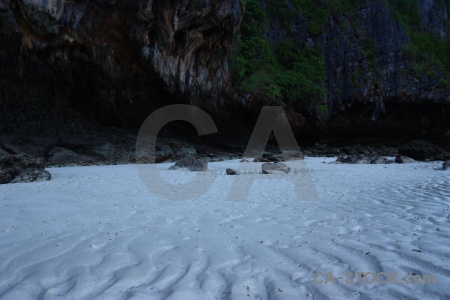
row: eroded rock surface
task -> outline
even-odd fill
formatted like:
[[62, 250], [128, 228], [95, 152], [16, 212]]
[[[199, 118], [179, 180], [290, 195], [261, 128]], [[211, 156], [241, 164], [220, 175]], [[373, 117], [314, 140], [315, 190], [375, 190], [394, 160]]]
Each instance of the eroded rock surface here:
[[400, 155], [399, 153], [395, 158], [395, 163], [403, 164], [404, 163], [412, 163], [417, 162], [414, 159]]
[[228, 55], [235, 46], [242, 10], [239, 0], [196, 1], [180, 0], [174, 1], [156, 0], [116, 1], [14, 0], [0, 2], [0, 62], [2, 66], [0, 73], [0, 87], [4, 92], [1, 101], [28, 101], [36, 103], [49, 103], [76, 108], [97, 119], [111, 124], [135, 122], [139, 124], [153, 109], [176, 98], [183, 102], [206, 107], [216, 107], [233, 93], [229, 68]]
[[[24, 109], [38, 111], [43, 107], [64, 112], [75, 110], [103, 125], [125, 128], [140, 126], [149, 113], [164, 105], [181, 102], [200, 106], [212, 113], [225, 115], [221, 130], [233, 127], [234, 138], [250, 135], [254, 119], [264, 102], [258, 102], [248, 93], [233, 85], [231, 63], [239, 38], [239, 27], [244, 11], [240, 0], [174, 1], [155, 0], [118, 1], [106, 0], [83, 1], [79, 0], [0, 0], [0, 133], [15, 133], [15, 123], [26, 121], [27, 116], [19, 113], [8, 119], [10, 107], [16, 105]], [[360, 1], [353, 20], [335, 13], [328, 15], [321, 35], [311, 36], [308, 18], [300, 14], [292, 19], [291, 33], [278, 26], [283, 20], [270, 20], [266, 35], [273, 45], [292, 34], [296, 44], [319, 49], [325, 64], [326, 116], [294, 111], [287, 112], [288, 119], [297, 137], [304, 131], [310, 139], [325, 137], [336, 142], [339, 138], [370, 137], [382, 139], [388, 136], [414, 138], [431, 137], [441, 138], [450, 128], [448, 112], [450, 105], [450, 88], [441, 83], [439, 76], [418, 76], [414, 71], [414, 61], [407, 58], [402, 51], [409, 42], [404, 26], [392, 16], [383, 0]], [[55, 146], [94, 156], [94, 160], [104, 157], [108, 160], [122, 162], [132, 161], [132, 154], [116, 157], [117, 145], [111, 151], [98, 148], [87, 150], [83, 145], [66, 143], [51, 133], [49, 140], [4, 144], [16, 154], [34, 145], [32, 156], [43, 157]], [[420, 18], [425, 32], [448, 40], [448, 6], [442, 6], [443, 0], [419, 1]], [[83, 129], [67, 116], [62, 116], [62, 123], [75, 135], [81, 136], [88, 128]], [[325, 156], [335, 155], [336, 151], [325, 147], [313, 152]], [[158, 161], [170, 159], [174, 155], [163, 151]], [[43, 116], [34, 126], [41, 126], [45, 121]], [[132, 149], [127, 146], [125, 152], [132, 153]], [[257, 1], [264, 8], [266, 1]], [[447, 159], [444, 155], [433, 159]]]
[[171, 170], [186, 169], [190, 171], [207, 171], [208, 167], [207, 163], [199, 160], [193, 157], [187, 157], [180, 159], [177, 163], [169, 168]]
[[290, 172], [291, 171], [290, 167], [283, 163], [264, 163], [262, 166], [262, 173], [265, 174], [284, 173], [286, 174]]
[[226, 174], [229, 175], [240, 175], [240, 172], [237, 170], [231, 168], [227, 168], [226, 170]]
[[405, 156], [421, 161], [428, 160], [433, 160], [437, 156], [442, 153], [442, 149], [435, 145], [429, 142], [425, 141], [417, 140], [413, 140], [406, 144], [401, 146], [399, 149], [399, 154]]
[[450, 160], [448, 161], [443, 162], [443, 164], [442, 169], [445, 170], [449, 170], [450, 168]]
[[393, 161], [384, 157], [377, 155], [373, 156], [369, 155], [357, 154], [353, 154], [349, 155], [340, 155], [335, 162], [331, 162], [333, 163], [352, 164], [389, 164], [393, 162]]
[[2, 155], [0, 158], [0, 184], [15, 183], [23, 183], [37, 181], [47, 181], [51, 179], [51, 174], [45, 170], [45, 165], [43, 159], [36, 159], [28, 155], [24, 154], [20, 154], [16, 155]]

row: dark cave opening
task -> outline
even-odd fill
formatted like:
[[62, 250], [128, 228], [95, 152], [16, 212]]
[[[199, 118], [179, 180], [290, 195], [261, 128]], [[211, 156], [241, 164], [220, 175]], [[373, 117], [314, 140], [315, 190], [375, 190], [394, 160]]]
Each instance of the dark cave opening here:
[[372, 113], [375, 106], [371, 103], [356, 103], [345, 111], [331, 117], [328, 122], [328, 130], [327, 139], [331, 142], [339, 143], [346, 142], [356, 142], [365, 144], [385, 142], [391, 142], [396, 144], [406, 140], [415, 139], [420, 139], [429, 140], [438, 143], [446, 142], [449, 138], [450, 122], [449, 114], [450, 112], [450, 103], [445, 104], [432, 102], [422, 102], [418, 103], [401, 101], [399, 98], [393, 98], [385, 101], [386, 112], [383, 114], [379, 114], [377, 120], [372, 120]]

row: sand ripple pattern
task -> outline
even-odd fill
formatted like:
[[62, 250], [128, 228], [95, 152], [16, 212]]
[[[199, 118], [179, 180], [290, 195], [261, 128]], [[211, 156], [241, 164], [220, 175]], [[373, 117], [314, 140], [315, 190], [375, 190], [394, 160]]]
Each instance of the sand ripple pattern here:
[[[448, 172], [434, 170], [440, 163], [421, 163], [397, 165], [346, 165], [328, 164], [332, 159], [306, 158], [306, 162], [321, 201], [302, 201], [291, 182], [282, 176], [270, 177], [258, 174], [260, 164], [249, 165], [247, 174], [256, 176], [247, 200], [239, 202], [227, 201], [226, 194], [237, 176], [225, 176], [225, 168], [238, 166], [236, 161], [211, 163], [210, 167], [216, 172], [217, 178], [211, 189], [200, 198], [188, 201], [171, 202], [156, 196], [140, 182], [135, 165], [51, 169], [53, 181], [0, 186], [0, 298], [7, 299], [330, 299], [450, 299], [450, 177]], [[318, 272], [344, 276], [348, 272], [397, 272], [399, 281], [408, 274], [436, 275], [436, 284], [424, 285], [350, 283], [338, 279], [336, 283], [316, 284], [313, 276]], [[185, 182], [186, 173], [166, 170], [169, 165], [162, 164], [160, 173], [174, 181]], [[287, 176], [301, 176], [301, 171]]]

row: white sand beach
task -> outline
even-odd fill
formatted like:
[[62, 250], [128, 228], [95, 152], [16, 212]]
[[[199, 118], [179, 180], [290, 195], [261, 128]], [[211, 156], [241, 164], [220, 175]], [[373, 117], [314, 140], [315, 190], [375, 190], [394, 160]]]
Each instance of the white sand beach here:
[[[305, 158], [307, 165], [318, 195], [318, 201], [305, 201], [287, 178], [301, 174], [291, 174], [274, 176], [258, 174], [245, 201], [227, 201], [227, 195], [234, 180], [241, 180], [249, 175], [227, 176], [224, 169], [239, 166], [238, 160], [209, 163], [209, 168], [217, 174], [213, 186], [199, 198], [183, 201], [170, 201], [150, 191], [140, 179], [136, 165], [51, 168], [52, 180], [47, 182], [0, 185], [0, 299], [450, 299], [450, 172], [434, 170], [440, 167], [440, 162], [379, 165], [355, 165], [329, 164], [334, 158]], [[173, 182], [187, 181], [194, 173], [167, 170], [172, 164], [158, 164], [163, 178]], [[379, 273], [394, 274], [397, 281], [371, 282]], [[260, 170], [261, 163], [250, 163], [251, 169]], [[332, 274], [336, 280], [325, 283], [328, 274]], [[364, 272], [365, 277], [358, 278], [355, 272]], [[345, 275], [353, 272], [352, 280]]]

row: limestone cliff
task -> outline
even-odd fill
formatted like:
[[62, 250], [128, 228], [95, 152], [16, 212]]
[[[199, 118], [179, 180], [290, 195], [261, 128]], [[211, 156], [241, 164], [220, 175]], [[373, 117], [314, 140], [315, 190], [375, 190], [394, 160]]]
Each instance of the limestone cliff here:
[[[357, 11], [358, 28], [350, 27], [347, 31], [341, 24], [346, 21], [345, 17], [335, 16], [330, 17], [323, 34], [321, 42], [327, 68], [327, 86], [329, 91], [328, 104], [331, 112], [336, 112], [355, 101], [362, 99], [368, 99], [367, 92], [373, 82], [377, 82], [381, 88], [385, 99], [400, 98], [404, 101], [422, 102], [423, 101], [450, 102], [450, 87], [440, 83], [439, 79], [442, 78], [442, 74], [421, 72], [415, 72], [414, 68], [419, 63], [405, 53], [405, 48], [411, 41], [405, 28], [399, 20], [395, 20], [385, 1], [380, 0], [362, 1]], [[424, 32], [444, 40], [448, 40], [448, 12], [443, 0], [420, 0], [419, 5], [420, 17]], [[450, 66], [445, 67], [450, 71]]]
[[187, 0], [171, 1], [159, 0], [133, 1], [117, 0], [80, 1], [50, 0], [43, 1], [29, 0], [1, 0], [0, 5], [0, 62], [2, 66], [0, 73], [1, 102], [18, 102], [22, 101], [74, 107], [101, 121], [114, 124], [136, 120], [136, 126], [153, 108], [175, 101], [180, 101], [198, 105], [216, 107], [231, 88], [228, 60], [228, 56], [235, 44], [242, 11], [238, 0], [207, 1], [203, 0]]
[[[286, 108], [303, 114], [306, 118], [305, 125], [317, 135], [317, 119], [326, 122], [329, 135], [387, 136], [391, 134], [406, 137], [442, 137], [450, 128], [448, 113], [450, 109], [450, 29], [449, 14], [450, 2], [443, 0], [415, 0], [411, 1], [369, 0], [356, 1], [300, 0], [279, 1], [273, 0], [245, 0], [247, 9], [243, 21], [243, 35], [247, 35], [240, 45], [236, 62], [237, 83], [247, 92], [269, 99], [281, 99]], [[258, 36], [258, 38], [248, 43], [248, 37]]]
[[279, 104], [285, 106], [296, 133], [307, 132], [308, 137], [320, 137], [319, 133], [343, 135], [382, 135], [392, 131], [399, 136], [431, 136], [439, 138], [449, 130], [450, 77], [449, 40], [449, 0], [436, 0], [398, 1], [383, 0], [341, 1], [283, 0], [97, 0], [93, 1], [77, 0], [0, 0], [0, 103], [3, 107], [22, 104], [32, 108], [43, 106], [74, 109], [107, 125], [139, 125], [149, 112], [160, 106], [176, 102], [190, 103], [217, 113], [227, 110], [240, 118], [254, 117], [262, 104]]

